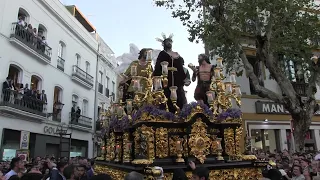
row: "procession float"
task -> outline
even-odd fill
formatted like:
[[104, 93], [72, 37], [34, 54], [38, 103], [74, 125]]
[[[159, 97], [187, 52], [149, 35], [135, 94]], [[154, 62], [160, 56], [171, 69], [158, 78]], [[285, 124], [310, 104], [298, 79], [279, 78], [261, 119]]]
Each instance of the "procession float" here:
[[[254, 155], [242, 155], [241, 144], [243, 138], [242, 115], [240, 108], [241, 104], [241, 93], [240, 86], [236, 84], [236, 75], [233, 71], [226, 77], [224, 73], [222, 58], [218, 58], [210, 86], [210, 90], [206, 92], [209, 106], [194, 102], [187, 104], [180, 110], [176, 104], [177, 100], [176, 86], [170, 87], [170, 98], [176, 108], [174, 113], [168, 111], [168, 108], [160, 108], [160, 106], [166, 107], [167, 99], [162, 89], [167, 86], [168, 74], [175, 68], [168, 67], [168, 63], [162, 63], [162, 76], [152, 76], [152, 50], [148, 50], [147, 57], [146, 77], [137, 76], [135, 64], [131, 65], [131, 73], [134, 91], [134, 97], [123, 102], [123, 89], [119, 89], [118, 100], [100, 115], [104, 117], [102, 123], [104, 128], [101, 133], [102, 143], [102, 155], [98, 159], [95, 169], [96, 173], [107, 173], [115, 179], [120, 180], [124, 178], [126, 174], [132, 171], [143, 173], [147, 179], [159, 179], [171, 180], [175, 169], [183, 169], [188, 177], [192, 177], [192, 172], [188, 164], [192, 160], [199, 166], [207, 167], [210, 171], [210, 180], [218, 180], [227, 179], [236, 180], [259, 179], [261, 175], [261, 169], [268, 163], [257, 161]], [[147, 87], [141, 92], [140, 79], [146, 79]]]

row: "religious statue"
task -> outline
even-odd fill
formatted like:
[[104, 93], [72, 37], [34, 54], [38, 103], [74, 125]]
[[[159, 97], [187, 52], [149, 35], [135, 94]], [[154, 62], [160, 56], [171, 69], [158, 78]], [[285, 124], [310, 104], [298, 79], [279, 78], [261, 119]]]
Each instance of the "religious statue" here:
[[168, 78], [168, 86], [164, 88], [164, 93], [165, 95], [168, 99], [167, 103], [168, 105], [169, 111], [174, 113], [176, 110], [175, 106], [174, 106], [172, 101], [170, 98], [170, 87], [175, 86], [177, 87], [176, 93], [177, 95], [177, 105], [181, 110], [186, 102], [186, 100], [185, 93], [183, 87], [185, 83], [182, 81], [186, 79], [186, 75], [184, 71], [183, 64], [183, 59], [178, 53], [173, 51], [172, 48], [172, 34], [168, 37], [166, 37], [163, 33], [163, 39], [157, 38], [157, 40], [161, 42], [164, 48], [159, 54], [156, 61], [155, 68], [153, 74], [155, 76], [161, 76], [162, 74], [162, 68], [161, 63], [163, 62], [167, 62], [168, 64], [168, 71], [169, 69]]
[[[146, 62], [147, 51], [151, 49], [143, 48], [139, 53], [139, 55], [138, 60], [135, 60], [130, 63], [129, 67], [128, 67], [123, 75], [124, 77], [122, 81], [120, 82], [120, 86], [122, 86], [123, 90], [123, 97], [122, 101], [125, 102], [126, 99], [133, 99], [134, 97], [134, 91], [133, 85], [132, 76], [136, 76], [147, 77], [147, 73], [145, 71], [147, 67], [147, 60]], [[145, 87], [147, 87], [146, 84], [148, 83], [146, 79], [141, 79], [140, 81], [141, 91], [143, 92]]]
[[204, 54], [200, 54], [198, 57], [198, 60], [199, 66], [194, 66], [191, 64], [188, 65], [193, 71], [192, 81], [194, 82], [198, 77], [197, 85], [194, 93], [194, 97], [199, 103], [203, 103], [209, 106], [208, 102], [207, 101], [207, 97], [206, 92], [209, 91], [211, 82], [211, 78], [214, 74], [214, 67], [216, 66], [211, 65], [210, 61], [208, 56]]
[[137, 156], [136, 154], [137, 159], [147, 159], [147, 137], [142, 133], [140, 133], [139, 142], [140, 142], [139, 145], [139, 150]]

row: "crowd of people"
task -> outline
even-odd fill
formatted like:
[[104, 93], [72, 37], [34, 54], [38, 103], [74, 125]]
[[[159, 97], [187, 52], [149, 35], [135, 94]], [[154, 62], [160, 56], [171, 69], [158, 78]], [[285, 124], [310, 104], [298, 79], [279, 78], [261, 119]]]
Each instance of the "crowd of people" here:
[[[43, 158], [37, 157], [29, 163], [23, 162], [20, 158], [16, 157], [11, 160], [11, 162], [0, 162], [0, 180], [78, 180], [112, 180], [111, 176], [107, 174], [102, 174], [96, 175], [94, 168], [95, 163], [94, 159], [89, 159], [81, 157], [76, 157], [68, 159], [64, 158], [57, 160], [53, 157], [47, 157]], [[320, 154], [314, 153], [295, 153], [290, 155], [285, 149], [284, 151], [272, 153], [268, 152], [258, 151], [254, 153], [260, 161], [266, 161], [270, 164], [262, 170], [263, 180], [320, 180]], [[189, 167], [192, 171], [192, 180], [209, 180], [209, 170], [201, 165], [197, 166], [194, 162], [189, 162]], [[173, 180], [189, 180], [183, 169], [176, 169], [173, 174]], [[137, 172], [132, 172], [127, 174], [124, 180], [143, 180], [144, 176]], [[159, 180], [163, 180], [163, 172], [161, 178], [160, 176]], [[161, 171], [164, 172], [160, 166]]]

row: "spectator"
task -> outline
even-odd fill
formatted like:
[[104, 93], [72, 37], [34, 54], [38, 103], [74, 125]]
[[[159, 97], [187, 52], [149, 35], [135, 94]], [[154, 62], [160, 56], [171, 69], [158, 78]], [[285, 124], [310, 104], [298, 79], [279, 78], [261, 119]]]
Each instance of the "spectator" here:
[[144, 179], [143, 175], [134, 171], [132, 172], [130, 172], [130, 173], [126, 175], [124, 180], [143, 180]]
[[207, 168], [203, 167], [197, 167], [192, 173], [192, 180], [209, 180], [209, 170]]
[[9, 180], [10, 177], [15, 175], [19, 175], [17, 174], [19, 173], [22, 168], [23, 170], [23, 163], [19, 157], [15, 157], [17, 158], [13, 158], [11, 161], [10, 166], [10, 170], [5, 176], [5, 180]]

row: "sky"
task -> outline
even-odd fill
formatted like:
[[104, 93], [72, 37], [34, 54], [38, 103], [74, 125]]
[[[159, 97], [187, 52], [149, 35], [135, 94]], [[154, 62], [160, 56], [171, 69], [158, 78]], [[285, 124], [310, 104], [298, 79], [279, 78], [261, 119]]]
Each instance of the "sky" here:
[[[171, 11], [164, 8], [155, 6], [153, 0], [72, 0], [61, 0], [61, 2], [67, 5], [76, 5], [80, 10], [95, 27], [99, 34], [115, 53], [116, 57], [129, 52], [129, 44], [132, 43], [136, 44], [140, 48], [147, 48], [162, 49], [161, 43], [160, 43], [154, 39], [158, 37], [161, 38], [161, 33], [165, 33], [166, 35], [173, 34], [173, 50], [179, 53], [185, 59], [185, 65], [190, 63], [197, 64], [197, 60], [198, 54], [203, 53], [204, 49], [203, 45], [189, 42], [187, 29], [183, 26], [179, 19], [175, 19], [171, 17]], [[188, 102], [194, 101], [193, 95], [196, 84], [194, 81], [190, 86], [186, 88]], [[190, 69], [188, 70], [192, 73]]]

